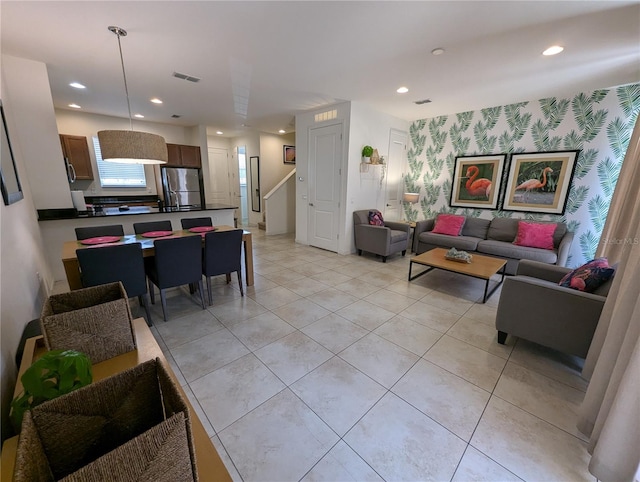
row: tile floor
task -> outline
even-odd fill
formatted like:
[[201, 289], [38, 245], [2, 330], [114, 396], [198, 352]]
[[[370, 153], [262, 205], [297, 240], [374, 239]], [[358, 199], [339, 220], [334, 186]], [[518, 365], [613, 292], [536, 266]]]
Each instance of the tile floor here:
[[170, 321], [163, 323], [159, 306], [154, 307], [155, 334], [235, 481], [365, 481], [372, 480], [499, 481], [594, 481], [587, 468], [589, 458], [582, 435], [575, 428], [576, 413], [587, 385], [579, 376], [580, 361], [510, 337], [506, 346], [497, 345], [494, 323], [499, 291], [484, 305], [475, 302], [482, 297], [483, 282], [436, 270], [410, 283], [406, 281], [409, 257], [392, 256], [385, 265], [373, 256], [343, 256], [294, 243], [293, 236], [266, 237], [263, 231], [254, 230], [255, 286], [246, 289], [246, 297], [240, 297], [236, 280], [226, 286], [223, 276], [216, 280], [213, 305], [204, 312], [186, 290], [172, 292], [168, 301]]

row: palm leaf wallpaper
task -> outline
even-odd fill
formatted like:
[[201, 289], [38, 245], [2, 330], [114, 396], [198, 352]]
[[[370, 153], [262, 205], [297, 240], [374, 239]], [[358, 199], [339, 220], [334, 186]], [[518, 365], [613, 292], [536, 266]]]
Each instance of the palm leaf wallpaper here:
[[[509, 217], [566, 222], [575, 235], [569, 259], [569, 267], [579, 266], [593, 257], [601, 234], [620, 169], [640, 107], [640, 83], [615, 88], [579, 93], [571, 98], [559, 98], [553, 97], [420, 120], [413, 122], [410, 129], [409, 172], [405, 179], [406, 192], [421, 192], [421, 201], [417, 210], [412, 204], [405, 207], [407, 219], [415, 220], [431, 218], [442, 212], [479, 216], [484, 218]], [[581, 149], [564, 216], [472, 209], [450, 208], [449, 201], [454, 160], [456, 156]]]

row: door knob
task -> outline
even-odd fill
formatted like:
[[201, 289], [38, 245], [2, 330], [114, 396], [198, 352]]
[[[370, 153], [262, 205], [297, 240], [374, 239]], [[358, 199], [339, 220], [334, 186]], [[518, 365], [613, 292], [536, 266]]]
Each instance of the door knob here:
[[310, 204], [308, 205], [313, 207], [315, 205], [312, 203], [308, 203]]

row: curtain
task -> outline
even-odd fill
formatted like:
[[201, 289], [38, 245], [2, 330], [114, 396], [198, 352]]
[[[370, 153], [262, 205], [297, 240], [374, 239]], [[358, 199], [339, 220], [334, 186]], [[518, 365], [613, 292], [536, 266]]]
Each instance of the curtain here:
[[640, 129], [638, 122], [636, 122], [614, 194], [597, 254], [608, 257], [611, 263], [620, 262], [585, 363], [583, 374], [590, 382], [579, 414], [578, 429], [590, 438], [589, 451], [592, 455], [589, 467], [590, 472], [603, 482], [632, 481], [640, 464], [640, 192]]

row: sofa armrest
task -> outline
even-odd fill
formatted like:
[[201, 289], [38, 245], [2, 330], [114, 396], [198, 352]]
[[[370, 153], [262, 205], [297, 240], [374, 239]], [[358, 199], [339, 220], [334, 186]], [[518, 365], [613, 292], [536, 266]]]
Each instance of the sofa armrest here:
[[574, 233], [570, 231], [567, 231], [558, 246], [556, 266], [566, 266], [569, 254], [569, 251], [574, 238]]
[[384, 221], [385, 227], [388, 227], [393, 230], [402, 231], [406, 232], [408, 234], [410, 230], [410, 226], [409, 224], [404, 222]]
[[571, 269], [546, 263], [530, 260], [522, 259], [518, 264], [516, 275], [526, 276], [543, 280], [557, 284], [565, 275], [571, 271]]
[[417, 252], [418, 241], [419, 235], [423, 232], [432, 230], [435, 224], [435, 219], [426, 219], [428, 220], [417, 221], [414, 229], [412, 245], [412, 251]]
[[384, 254], [391, 241], [391, 229], [385, 226], [376, 226], [364, 224], [359, 224], [354, 226], [355, 242], [355, 246], [357, 250], [361, 250], [377, 254]]

